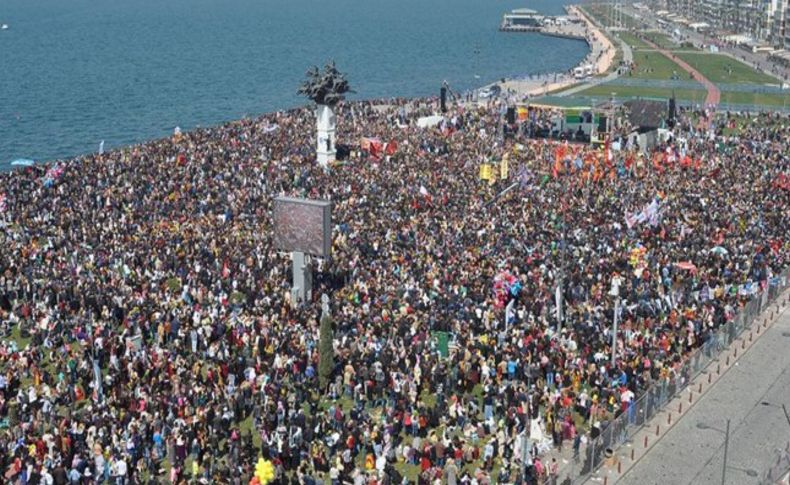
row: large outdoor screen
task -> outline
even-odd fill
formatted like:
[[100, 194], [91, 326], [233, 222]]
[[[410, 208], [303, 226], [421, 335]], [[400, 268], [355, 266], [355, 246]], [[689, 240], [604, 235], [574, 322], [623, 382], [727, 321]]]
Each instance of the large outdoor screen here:
[[331, 245], [331, 202], [326, 200], [316, 200], [287, 197], [276, 197], [274, 201], [273, 215], [274, 235], [274, 242], [275, 248], [285, 251], [301, 252], [320, 257], [329, 257]]

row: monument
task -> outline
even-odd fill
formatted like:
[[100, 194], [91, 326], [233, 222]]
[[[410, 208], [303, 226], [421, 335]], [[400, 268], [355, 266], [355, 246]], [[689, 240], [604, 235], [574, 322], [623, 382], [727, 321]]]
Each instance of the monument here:
[[348, 82], [343, 74], [339, 72], [332, 61], [325, 66], [322, 73], [315, 65], [305, 73], [307, 78], [299, 89], [297, 93], [305, 96], [316, 103], [317, 135], [317, 159], [319, 164], [326, 167], [329, 161], [336, 159], [336, 122], [335, 107], [344, 98], [346, 93], [352, 92]]

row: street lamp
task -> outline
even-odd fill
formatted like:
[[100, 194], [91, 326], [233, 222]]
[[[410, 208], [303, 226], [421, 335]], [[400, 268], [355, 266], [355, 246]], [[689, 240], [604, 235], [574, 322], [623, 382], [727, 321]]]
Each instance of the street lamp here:
[[783, 411], [785, 416], [789, 426], [790, 426], [790, 414], [785, 404], [779, 405], [771, 403], [766, 401], [762, 401], [760, 404], [767, 407], [771, 407], [784, 410]]
[[722, 471], [721, 485], [725, 485], [726, 475], [726, 470], [729, 469], [740, 471], [751, 477], [756, 477], [760, 475], [757, 471], [750, 469], [744, 469], [727, 465], [728, 448], [729, 440], [730, 421], [729, 418], [726, 422], [726, 427], [725, 431], [702, 422], [697, 423], [696, 428], [703, 430], [711, 430], [722, 434], [725, 436], [724, 459]]
[[618, 316], [620, 303], [619, 288], [621, 284], [621, 278], [616, 274], [612, 279], [609, 295], [614, 297], [615, 303], [613, 321], [611, 360], [612, 367], [614, 367], [616, 361], [617, 345]]

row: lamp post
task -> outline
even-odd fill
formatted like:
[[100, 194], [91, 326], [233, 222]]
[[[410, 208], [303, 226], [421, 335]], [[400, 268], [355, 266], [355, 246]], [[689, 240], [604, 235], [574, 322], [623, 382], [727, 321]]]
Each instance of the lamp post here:
[[712, 430], [721, 433], [725, 435], [724, 459], [722, 471], [722, 475], [721, 484], [725, 485], [726, 478], [727, 460], [729, 437], [729, 433], [730, 421], [729, 418], [726, 422], [726, 430], [724, 431], [701, 422], [697, 424], [697, 429], [708, 430]]
[[783, 411], [785, 416], [789, 426], [790, 426], [790, 413], [789, 413], [786, 405], [784, 404], [779, 405], [771, 403], [766, 401], [762, 401], [760, 404], [767, 407], [771, 407], [784, 410]]
[[710, 430], [715, 431], [725, 436], [724, 453], [724, 459], [723, 463], [721, 484], [725, 485], [726, 477], [726, 470], [729, 469], [740, 471], [751, 477], [755, 477], [759, 476], [759, 473], [751, 469], [744, 469], [737, 467], [727, 465], [729, 437], [730, 424], [730, 420], [727, 418], [725, 431], [702, 422], [697, 423], [697, 428], [703, 430]]
[[616, 275], [612, 278], [611, 287], [609, 294], [614, 297], [615, 301], [613, 320], [611, 359], [612, 368], [616, 362], [617, 344], [617, 340], [619, 309], [620, 304], [619, 289], [621, 283], [620, 276]]

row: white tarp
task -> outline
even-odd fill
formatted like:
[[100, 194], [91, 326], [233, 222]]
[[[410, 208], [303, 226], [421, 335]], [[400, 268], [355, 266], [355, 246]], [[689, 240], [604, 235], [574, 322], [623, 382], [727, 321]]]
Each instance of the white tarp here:
[[417, 126], [421, 128], [425, 128], [432, 127], [437, 125], [443, 121], [444, 117], [437, 115], [433, 115], [431, 116], [422, 117], [417, 120]]

